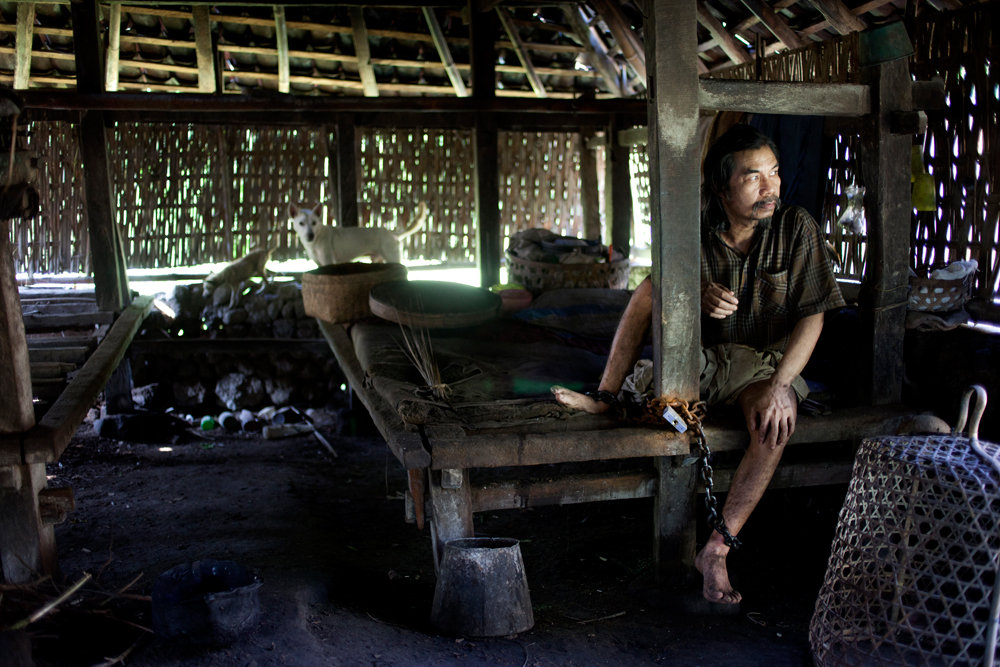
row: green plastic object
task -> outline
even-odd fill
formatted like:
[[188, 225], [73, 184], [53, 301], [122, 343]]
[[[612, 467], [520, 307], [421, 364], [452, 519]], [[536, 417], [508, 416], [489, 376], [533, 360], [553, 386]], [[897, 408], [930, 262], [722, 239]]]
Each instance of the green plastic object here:
[[904, 24], [900, 21], [871, 27], [859, 33], [859, 63], [863, 68], [911, 56], [915, 53]]
[[203, 431], [208, 431], [212, 430], [216, 428], [216, 424], [215, 419], [211, 416], [205, 416], [201, 419], [200, 426]]
[[937, 207], [935, 192], [935, 180], [932, 174], [921, 173], [915, 175], [913, 185], [911, 196], [912, 204], [913, 208], [920, 212], [935, 211]]

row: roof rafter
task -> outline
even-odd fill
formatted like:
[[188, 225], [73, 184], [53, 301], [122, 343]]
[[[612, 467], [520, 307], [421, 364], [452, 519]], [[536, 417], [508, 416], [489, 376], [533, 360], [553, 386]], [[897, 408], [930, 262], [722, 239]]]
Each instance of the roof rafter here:
[[574, 34], [584, 47], [592, 65], [601, 75], [610, 92], [616, 97], [622, 97], [623, 93], [620, 82], [621, 78], [617, 67], [613, 61], [607, 54], [607, 47], [596, 33], [592, 27], [588, 26], [582, 15], [580, 5], [563, 5], [562, 10], [564, 15], [571, 27]]
[[379, 91], [371, 61], [370, 45], [368, 39], [368, 33], [361, 7], [350, 7], [350, 14], [352, 25], [355, 51], [358, 61], [358, 68], [365, 97], [379, 97]]
[[769, 6], [765, 0], [742, 0], [743, 3], [776, 38], [789, 49], [800, 48], [806, 44], [795, 34], [786, 21]]
[[515, 26], [511, 23], [510, 16], [507, 10], [501, 7], [497, 7], [496, 11], [505, 30], [522, 65], [525, 69], [526, 76], [536, 96], [542, 98], [547, 96], [544, 86], [536, 71], [524, 44], [519, 35]]
[[698, 0], [697, 7], [698, 20], [710, 33], [727, 56], [735, 63], [742, 64], [750, 62], [749, 54], [724, 27], [719, 19], [713, 15], [703, 0]]

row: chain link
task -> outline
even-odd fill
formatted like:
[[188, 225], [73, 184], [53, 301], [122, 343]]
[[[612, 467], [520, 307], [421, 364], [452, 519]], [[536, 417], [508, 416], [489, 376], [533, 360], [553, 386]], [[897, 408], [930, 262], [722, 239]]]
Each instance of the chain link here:
[[708, 514], [708, 526], [723, 536], [725, 545], [737, 550], [741, 545], [740, 540], [729, 532], [719, 508], [717, 499], [714, 494], [713, 469], [709, 461], [710, 452], [702, 424], [707, 412], [707, 404], [703, 401], [690, 402], [677, 399], [668, 400], [661, 398], [655, 398], [648, 401], [645, 412], [651, 417], [658, 416], [661, 423], [664, 421], [662, 417], [664, 411], [669, 407], [674, 409], [693, 432], [694, 442], [698, 449], [698, 458], [700, 465], [700, 472], [705, 489], [705, 504]]

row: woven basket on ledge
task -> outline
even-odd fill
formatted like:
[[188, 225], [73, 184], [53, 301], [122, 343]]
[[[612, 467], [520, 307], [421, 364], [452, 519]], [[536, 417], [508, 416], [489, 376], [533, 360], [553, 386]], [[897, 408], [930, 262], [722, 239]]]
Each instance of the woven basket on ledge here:
[[324, 266], [303, 274], [302, 279], [303, 304], [307, 315], [333, 323], [353, 322], [373, 317], [369, 305], [369, 293], [375, 285], [388, 281], [405, 280], [407, 276], [407, 267], [396, 263], [375, 264], [359, 263], [345, 263]]
[[909, 279], [910, 286], [908, 298], [907, 309], [912, 310], [930, 312], [948, 312], [958, 310], [971, 298], [971, 289], [974, 274], [970, 274], [963, 279], [951, 280], [945, 280], [913, 277]]
[[624, 289], [628, 286], [629, 262], [627, 258], [616, 262], [588, 264], [567, 264], [536, 262], [522, 259], [514, 256], [507, 252], [506, 256], [508, 264], [508, 282], [522, 285], [535, 294], [548, 290], [564, 288], [601, 288]]

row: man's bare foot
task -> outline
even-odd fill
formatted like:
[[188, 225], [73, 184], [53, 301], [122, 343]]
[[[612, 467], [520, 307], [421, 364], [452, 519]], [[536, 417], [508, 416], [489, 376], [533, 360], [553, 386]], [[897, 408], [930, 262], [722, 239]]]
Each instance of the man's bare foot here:
[[738, 604], [741, 600], [741, 595], [734, 589], [730, 583], [726, 566], [726, 557], [728, 550], [726, 546], [719, 547], [709, 542], [697, 556], [695, 562], [696, 568], [704, 576], [703, 595], [707, 601], [726, 604]]
[[610, 406], [606, 403], [601, 402], [578, 392], [556, 385], [551, 387], [551, 391], [560, 405], [592, 414], [597, 414], [602, 413], [608, 410]]

